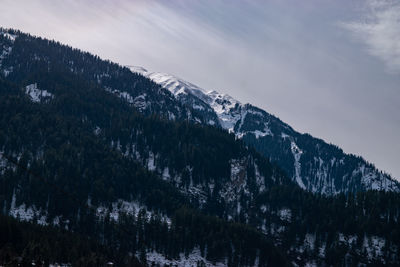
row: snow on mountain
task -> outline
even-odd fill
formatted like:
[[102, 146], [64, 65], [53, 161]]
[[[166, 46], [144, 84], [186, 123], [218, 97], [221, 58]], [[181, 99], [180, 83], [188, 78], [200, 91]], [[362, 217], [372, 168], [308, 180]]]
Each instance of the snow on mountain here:
[[208, 124], [213, 125], [218, 125], [230, 132], [234, 133], [240, 138], [247, 134], [252, 134], [257, 138], [272, 134], [268, 126], [268, 122], [261, 122], [261, 126], [253, 130], [245, 130], [244, 124], [248, 115], [256, 115], [261, 116], [265, 115], [250, 105], [241, 103], [237, 100], [226, 94], [221, 94], [213, 90], [207, 91], [191, 83], [169, 74], [156, 72], [150, 72], [141, 67], [129, 66], [132, 72], [138, 73], [150, 79], [164, 88], [169, 90], [175, 97], [183, 102], [190, 103], [192, 102], [192, 108], [200, 111], [210, 111], [210, 108], [217, 115], [218, 121], [212, 119], [207, 121]]
[[301, 171], [301, 167], [300, 158], [303, 152], [301, 151], [294, 141], [292, 141], [291, 144], [291, 150], [293, 154], [295, 161], [294, 165], [295, 167], [295, 177], [296, 181], [300, 187], [304, 189], [306, 188], [300, 176]]
[[300, 187], [310, 191], [329, 195], [344, 192], [351, 192], [371, 190], [400, 191], [400, 184], [388, 175], [383, 173], [360, 157], [345, 154], [340, 148], [306, 134], [301, 134], [295, 131], [288, 125], [269, 113], [250, 104], [244, 104], [228, 95], [219, 93], [213, 90], [207, 91], [191, 83], [169, 74], [149, 71], [141, 67], [129, 66], [131, 71], [143, 75], [169, 91], [182, 103], [192, 108], [202, 118], [196, 117], [194, 121], [220, 127], [235, 134], [237, 138], [241, 138], [249, 144], [253, 145], [258, 151], [279, 164]]

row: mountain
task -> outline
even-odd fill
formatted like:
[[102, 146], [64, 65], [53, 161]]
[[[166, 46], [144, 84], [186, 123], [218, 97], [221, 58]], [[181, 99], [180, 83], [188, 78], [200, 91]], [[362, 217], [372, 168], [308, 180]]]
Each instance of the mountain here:
[[207, 91], [195, 85], [171, 75], [157, 72], [150, 72], [143, 68], [131, 66], [131, 70], [148, 78], [168, 90], [182, 103], [189, 106], [203, 114], [203, 123], [218, 126], [236, 135], [272, 161], [277, 162], [300, 187], [314, 193], [320, 193], [330, 195], [369, 190], [400, 191], [400, 184], [389, 175], [382, 172], [360, 157], [344, 153], [341, 149], [336, 146], [325, 143], [322, 139], [315, 138], [308, 134], [301, 134], [279, 119], [265, 111], [250, 104], [243, 104], [228, 95], [219, 93], [215, 91]]
[[[222, 127], [219, 114], [212, 109], [209, 113], [191, 104], [195, 101], [207, 108], [208, 103], [189, 94], [187, 102], [178, 99], [168, 90], [153, 81], [126, 68], [79, 50], [17, 31], [2, 29], [0, 39], [3, 55], [0, 68], [0, 202], [2, 216], [0, 220], [0, 264], [8, 259], [38, 260], [37, 254], [49, 263], [62, 262], [85, 266], [106, 264], [109, 259], [119, 266], [163, 264], [210, 266], [256, 266], [355, 265], [400, 264], [400, 234], [398, 227], [400, 208], [400, 194], [388, 191], [369, 191], [328, 196], [308, 192], [300, 188], [276, 162], [272, 162], [242, 140]], [[213, 98], [224, 114], [224, 107], [231, 106], [234, 100], [223, 96]], [[58, 243], [69, 248], [64, 251], [52, 245], [56, 236], [63, 240], [66, 234], [72, 239]], [[80, 248], [94, 257], [85, 257], [79, 253]], [[35, 231], [51, 231], [49, 235], [37, 235]]]

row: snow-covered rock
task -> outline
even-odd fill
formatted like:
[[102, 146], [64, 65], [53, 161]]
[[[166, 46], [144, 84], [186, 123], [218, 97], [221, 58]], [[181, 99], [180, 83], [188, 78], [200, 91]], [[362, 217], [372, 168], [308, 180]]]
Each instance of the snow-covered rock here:
[[46, 90], [42, 90], [38, 88], [37, 83], [35, 83], [33, 84], [27, 85], [25, 89], [25, 93], [30, 97], [31, 101], [37, 103], [46, 102], [54, 98], [54, 95], [49, 92]]

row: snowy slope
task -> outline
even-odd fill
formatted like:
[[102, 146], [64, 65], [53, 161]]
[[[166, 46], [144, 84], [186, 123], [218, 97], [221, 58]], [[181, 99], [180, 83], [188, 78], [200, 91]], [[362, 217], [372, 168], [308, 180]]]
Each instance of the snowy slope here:
[[169, 91], [181, 102], [189, 106], [201, 115], [203, 119], [196, 119], [196, 121], [218, 126], [223, 128], [252, 145], [261, 153], [278, 163], [301, 188], [317, 193], [321, 193], [329, 195], [344, 192], [351, 192], [371, 190], [400, 191], [400, 184], [388, 175], [383, 173], [360, 157], [345, 154], [340, 148], [306, 134], [301, 134], [295, 131], [288, 125], [269, 113], [250, 104], [244, 104], [226, 94], [221, 94], [216, 91], [207, 91], [191, 83], [169, 74], [149, 71], [141, 67], [129, 66], [131, 71], [145, 76]]

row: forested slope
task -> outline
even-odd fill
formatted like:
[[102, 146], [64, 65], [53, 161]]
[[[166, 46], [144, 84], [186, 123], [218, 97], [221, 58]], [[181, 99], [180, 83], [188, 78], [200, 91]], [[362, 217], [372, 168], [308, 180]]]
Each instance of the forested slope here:
[[[3, 215], [61, 230], [60, 235], [71, 234], [105, 248], [110, 249], [107, 253], [93, 249], [82, 240], [85, 249], [122, 265], [128, 265], [137, 258], [142, 264], [163, 257], [164, 261], [182, 262], [186, 256], [204, 264], [218, 263], [231, 266], [277, 266], [308, 263], [318, 265], [349, 264], [399, 264], [400, 231], [398, 226], [400, 210], [399, 193], [371, 191], [329, 197], [304, 191], [277, 165], [270, 162], [234, 135], [216, 127], [195, 123], [193, 109], [177, 101], [169, 92], [142, 76], [133, 74], [127, 69], [80, 51], [18, 32], [10, 32], [16, 36], [14, 40], [2, 35], [2, 47], [10, 45], [8, 54], [2, 57], [2, 76], [0, 80], [0, 205]], [[79, 261], [79, 255], [59, 255], [55, 252], [43, 254], [47, 261]], [[13, 249], [13, 256], [22, 255], [30, 236], [30, 225], [21, 239], [21, 245]], [[146, 93], [145, 102], [130, 101]], [[6, 251], [11, 238], [2, 243], [1, 251]]]

